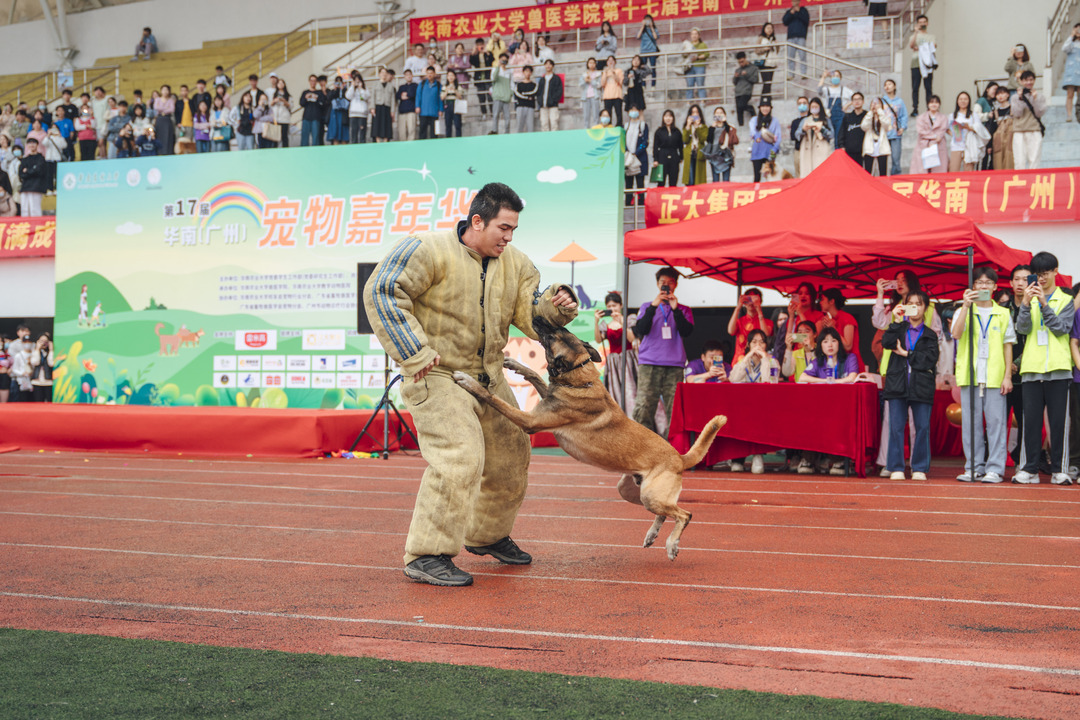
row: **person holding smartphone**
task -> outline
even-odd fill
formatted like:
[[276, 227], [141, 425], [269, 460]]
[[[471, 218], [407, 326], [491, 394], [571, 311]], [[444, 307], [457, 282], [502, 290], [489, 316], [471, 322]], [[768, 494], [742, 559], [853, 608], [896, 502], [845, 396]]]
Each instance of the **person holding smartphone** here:
[[[665, 437], [669, 428], [677, 384], [683, 380], [686, 357], [683, 339], [691, 334], [694, 324], [692, 310], [679, 302], [675, 294], [679, 279], [678, 272], [673, 267], [665, 267], [656, 272], [656, 282], [659, 292], [653, 300], [641, 306], [633, 332], [640, 340], [637, 394], [632, 418], [636, 422]], [[661, 429], [656, 427], [657, 406], [661, 398], [664, 402], [666, 426]]]
[[807, 367], [815, 357], [817, 332], [814, 323], [807, 320], [801, 320], [797, 325], [794, 332], [790, 332], [786, 335], [785, 340], [787, 351], [784, 356], [781, 372], [784, 377], [789, 378], [793, 381], [798, 381]]
[[893, 352], [884, 380], [883, 396], [887, 400], [890, 428], [887, 461], [887, 468], [893, 480], [905, 480], [903, 432], [910, 412], [916, 430], [911, 450], [911, 479], [921, 481], [927, 479], [930, 462], [930, 417], [936, 388], [935, 371], [939, 355], [938, 334], [925, 325], [925, 317], [930, 304], [927, 294], [922, 289], [907, 293], [906, 304], [896, 304], [892, 311], [892, 322], [883, 335], [882, 344]]
[[[749, 333], [747, 353], [733, 367], [729, 376], [730, 382], [738, 384], [748, 383], [752, 384], [777, 383], [779, 379], [779, 363], [768, 353], [767, 336], [763, 330], [755, 329]], [[731, 459], [731, 471], [736, 472], [743, 471], [745, 459], [749, 459], [751, 463], [751, 473], [761, 475], [764, 471], [763, 455], [754, 455], [747, 458]]]
[[[964, 292], [961, 308], [955, 313], [950, 332], [957, 342], [956, 379], [961, 391], [962, 421], [962, 439], [966, 462], [964, 470], [956, 479], [962, 482], [1002, 483], [1004, 478], [1009, 426], [1007, 397], [1012, 388], [1011, 369], [1016, 335], [1009, 310], [993, 302], [992, 295], [997, 285], [998, 275], [992, 268], [983, 267], [975, 269], [973, 287]], [[970, 349], [975, 348], [974, 379], [970, 375], [971, 358]], [[976, 390], [973, 410], [969, 389], [974, 383]], [[972, 421], [976, 430], [972, 448]], [[981, 430], [985, 419], [986, 441]]]
[[735, 349], [733, 362], [737, 363], [745, 355], [750, 332], [757, 329], [761, 330], [771, 337], [774, 330], [773, 322], [765, 318], [762, 309], [763, 296], [760, 290], [756, 288], [748, 288], [740, 298], [738, 306], [730, 317], [727, 328], [728, 334], [735, 337]]
[[[846, 351], [839, 331], [833, 327], [826, 327], [816, 338], [814, 358], [798, 377], [797, 382], [804, 384], [851, 384], [860, 379], [858, 358]], [[831, 475], [838, 476], [845, 474], [845, 457], [812, 452], [803, 452], [796, 470], [798, 474], [812, 474], [816, 465], [821, 472], [827, 472]]]
[[728, 381], [732, 366], [724, 360], [724, 347], [722, 342], [717, 340], [709, 340], [704, 344], [700, 358], [689, 362], [685, 372], [685, 381], [689, 383], [719, 383]]
[[[614, 291], [605, 296], [605, 309], [594, 311], [594, 341], [601, 345], [606, 345], [607, 351], [604, 364], [603, 384], [615, 401], [623, 407], [629, 416], [633, 413], [635, 395], [637, 391], [638, 357], [636, 346], [637, 339], [623, 315], [623, 304], [621, 295]], [[623, 340], [624, 328], [626, 335], [626, 352], [623, 354]], [[629, 323], [637, 322], [636, 316], [631, 316]]]
[[1016, 321], [1016, 333], [1028, 335], [1020, 365], [1024, 407], [1024, 441], [1019, 468], [1012, 479], [1014, 483], [1035, 484], [1039, 483], [1039, 466], [1044, 410], [1049, 421], [1048, 438], [1050, 449], [1051, 483], [1061, 485], [1072, 485], [1073, 479], [1068, 473], [1067, 431], [1068, 421], [1068, 399], [1072, 375], [1072, 359], [1069, 339], [1075, 314], [1073, 299], [1064, 289], [1056, 287], [1058, 259], [1048, 252], [1040, 252], [1033, 256], [1031, 263], [1032, 271], [1021, 299]]

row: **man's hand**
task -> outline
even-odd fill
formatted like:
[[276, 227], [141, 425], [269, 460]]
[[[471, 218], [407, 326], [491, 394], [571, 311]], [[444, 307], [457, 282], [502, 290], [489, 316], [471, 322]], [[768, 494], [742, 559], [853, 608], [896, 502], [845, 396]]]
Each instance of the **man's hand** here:
[[977, 301], [978, 295], [978, 291], [972, 289], [964, 290], [963, 299], [963, 306], [966, 308], [972, 303]]
[[1034, 282], [1025, 289], [1024, 296], [1024, 304], [1030, 304], [1031, 300], [1038, 300], [1041, 305], [1045, 297], [1040, 282]]
[[1013, 387], [1011, 377], [1007, 375], [1004, 379], [1002, 385], [1000, 392], [1002, 396], [1007, 395], [1012, 391]]
[[668, 293], [667, 300], [670, 306], [674, 311], [678, 306], [678, 301], [676, 296], [669, 294]]
[[418, 382], [424, 378], [434, 367], [440, 364], [441, 357], [437, 354], [432, 361], [413, 376], [414, 382]]
[[578, 306], [573, 297], [565, 288], [560, 288], [556, 294], [552, 297], [552, 303], [557, 307], [564, 307], [570, 309], [576, 309]]
[[909, 352], [903, 348], [900, 340], [897, 340], [896, 347], [894, 348], [894, 352], [903, 357], [907, 357], [909, 354]]

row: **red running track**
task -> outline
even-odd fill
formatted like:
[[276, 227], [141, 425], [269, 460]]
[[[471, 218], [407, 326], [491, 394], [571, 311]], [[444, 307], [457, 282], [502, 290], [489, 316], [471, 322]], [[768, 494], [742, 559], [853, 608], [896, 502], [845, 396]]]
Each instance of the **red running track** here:
[[22, 452], [5, 455], [0, 473], [0, 625], [259, 648], [468, 664], [934, 706], [963, 712], [1074, 719], [1080, 698], [1080, 502], [1077, 488], [964, 485], [943, 477], [923, 483], [777, 475], [688, 473], [681, 503], [694, 514], [674, 564], [658, 548], [639, 547], [651, 520], [644, 510], [618, 499], [614, 477], [565, 458], [534, 456], [530, 488], [513, 537], [536, 556], [531, 567], [509, 567], [464, 553], [458, 563], [477, 577], [473, 587], [447, 590], [408, 582], [401, 573], [402, 547], [424, 462], [399, 455], [388, 461], [249, 461]]

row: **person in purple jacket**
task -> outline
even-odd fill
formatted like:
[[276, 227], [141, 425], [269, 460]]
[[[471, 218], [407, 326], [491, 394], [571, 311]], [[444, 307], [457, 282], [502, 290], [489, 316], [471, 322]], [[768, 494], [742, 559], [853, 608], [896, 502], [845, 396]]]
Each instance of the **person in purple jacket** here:
[[713, 383], [726, 382], [731, 371], [731, 365], [725, 361], [725, 353], [724, 344], [717, 340], [709, 340], [704, 344], [700, 358], [690, 361], [685, 371], [685, 382], [692, 383]]
[[642, 306], [638, 314], [638, 320], [633, 329], [636, 337], [640, 339], [638, 385], [633, 420], [657, 433], [655, 419], [657, 404], [663, 398], [667, 425], [661, 434], [665, 435], [670, 424], [674, 398], [678, 383], [682, 381], [687, 360], [683, 341], [693, 330], [693, 316], [690, 308], [679, 304], [675, 292], [680, 277], [673, 267], [663, 267], [656, 274], [656, 281], [659, 292], [654, 300]]
[[[845, 351], [841, 336], [835, 328], [829, 327], [821, 331], [816, 339], [815, 359], [811, 361], [796, 382], [803, 383], [849, 384], [856, 382], [859, 378], [859, 363], [856, 356]], [[844, 457], [811, 452], [804, 452], [797, 470], [798, 474], [811, 474], [816, 466], [824, 473], [827, 467], [829, 475], [839, 476], [846, 474]]]

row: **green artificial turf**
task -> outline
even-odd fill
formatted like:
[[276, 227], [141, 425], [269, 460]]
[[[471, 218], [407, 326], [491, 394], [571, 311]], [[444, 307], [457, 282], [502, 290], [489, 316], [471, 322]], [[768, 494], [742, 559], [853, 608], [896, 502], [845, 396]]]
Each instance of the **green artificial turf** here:
[[453, 718], [635, 718], [654, 720], [658, 717], [744, 719], [846, 720], [850, 718], [920, 720], [971, 717], [933, 709], [688, 686], [436, 664], [276, 652], [39, 631], [0, 629], [0, 719], [97, 718], [308, 718], [323, 717], [443, 720]]

